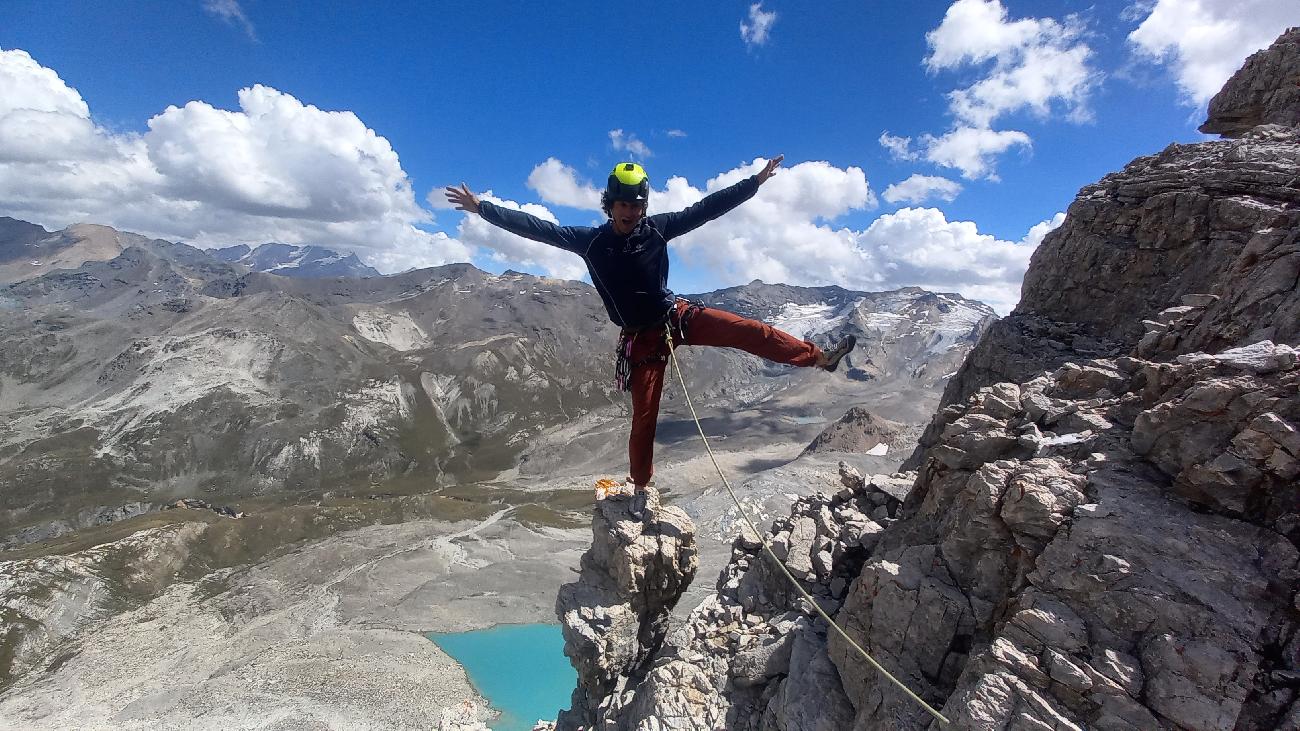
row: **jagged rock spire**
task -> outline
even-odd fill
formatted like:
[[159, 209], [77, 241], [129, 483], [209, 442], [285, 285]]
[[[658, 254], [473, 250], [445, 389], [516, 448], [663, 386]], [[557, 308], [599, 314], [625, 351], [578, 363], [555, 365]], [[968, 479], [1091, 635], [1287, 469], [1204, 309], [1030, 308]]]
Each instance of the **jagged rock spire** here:
[[617, 722], [621, 712], [632, 700], [637, 687], [666, 636], [671, 611], [694, 578], [698, 565], [694, 524], [680, 508], [669, 506], [656, 509], [651, 520], [643, 522], [630, 517], [628, 498], [621, 496], [598, 501], [593, 512], [593, 545], [581, 558], [581, 577], [560, 588], [555, 609], [565, 637], [565, 652], [579, 674], [570, 709], [560, 714], [556, 726], [561, 731], [578, 729], [621, 729]]

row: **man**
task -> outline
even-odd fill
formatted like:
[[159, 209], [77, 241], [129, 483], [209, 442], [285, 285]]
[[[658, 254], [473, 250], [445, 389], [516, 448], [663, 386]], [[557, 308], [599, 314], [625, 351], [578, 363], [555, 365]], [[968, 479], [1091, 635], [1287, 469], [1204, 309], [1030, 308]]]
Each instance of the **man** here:
[[828, 352], [758, 321], [678, 299], [667, 287], [669, 264], [667, 242], [721, 216], [755, 195], [761, 185], [774, 176], [784, 156], [778, 155], [754, 176], [707, 196], [683, 211], [646, 216], [650, 185], [643, 167], [633, 162], [619, 163], [609, 175], [601, 204], [609, 222], [595, 228], [559, 226], [522, 212], [479, 200], [465, 185], [446, 188], [447, 199], [459, 209], [482, 216], [486, 221], [518, 235], [581, 255], [612, 321], [622, 328], [616, 370], [618, 385], [632, 394], [633, 412], [629, 441], [630, 479], [634, 486], [633, 516], [641, 519], [646, 513], [653, 467], [653, 445], [668, 353], [665, 325], [672, 328], [673, 345], [699, 345], [737, 348], [775, 362], [834, 371], [856, 342], [851, 334]]

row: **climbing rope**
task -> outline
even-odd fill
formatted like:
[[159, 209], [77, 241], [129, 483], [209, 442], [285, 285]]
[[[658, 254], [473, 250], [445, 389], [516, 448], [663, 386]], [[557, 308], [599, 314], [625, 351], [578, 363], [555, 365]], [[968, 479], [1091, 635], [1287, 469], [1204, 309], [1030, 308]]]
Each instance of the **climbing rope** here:
[[679, 363], [676, 357], [671, 326], [665, 326], [670, 358], [681, 385], [686, 402], [709, 456], [727, 491], [745, 522], [758, 539], [766, 553], [794, 587], [817, 613], [877, 671], [902, 691], [944, 726], [950, 723], [947, 718], [925, 701], [889, 672], [843, 630], [804, 588], [801, 584], [789, 571], [782, 560], [778, 559], [767, 540], [747, 514], [715, 457], [694, 407]]

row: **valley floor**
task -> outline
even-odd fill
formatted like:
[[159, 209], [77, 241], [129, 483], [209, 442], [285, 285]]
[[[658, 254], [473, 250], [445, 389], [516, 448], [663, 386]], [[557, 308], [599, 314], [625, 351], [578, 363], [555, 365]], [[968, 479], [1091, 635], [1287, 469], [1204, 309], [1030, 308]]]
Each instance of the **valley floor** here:
[[[140, 606], [111, 614], [84, 597], [49, 612], [84, 612], [64, 637], [48, 643], [43, 662], [0, 695], [0, 726], [39, 729], [245, 728], [250, 729], [347, 728], [481, 728], [486, 706], [459, 665], [424, 637], [425, 633], [466, 631], [508, 623], [554, 622], [555, 590], [572, 578], [591, 538], [586, 508], [595, 476], [579, 467], [544, 477], [506, 476], [513, 496], [462, 520], [419, 519], [360, 527], [307, 541], [249, 565], [222, 569], [196, 581], [177, 581]], [[751, 514], [766, 524], [800, 495], [838, 490], [837, 461], [845, 458], [865, 473], [893, 471], [906, 454], [799, 454], [825, 424], [813, 419], [786, 420], [777, 426], [761, 412], [737, 416], [712, 414], [721, 464], [740, 488]], [[677, 608], [682, 617], [710, 592], [741, 524], [689, 422], [670, 411], [664, 416], [657, 479], [666, 500], [683, 507], [700, 526], [701, 567], [696, 584]], [[587, 429], [605, 454], [620, 454], [625, 425], [609, 421]], [[494, 486], [460, 486], [454, 491], [491, 504]], [[151, 529], [205, 531], [202, 522]], [[520, 489], [550, 504], [550, 509], [518, 498]], [[14, 570], [31, 562], [0, 562], [0, 577]], [[18, 584], [0, 582], [0, 600]]]

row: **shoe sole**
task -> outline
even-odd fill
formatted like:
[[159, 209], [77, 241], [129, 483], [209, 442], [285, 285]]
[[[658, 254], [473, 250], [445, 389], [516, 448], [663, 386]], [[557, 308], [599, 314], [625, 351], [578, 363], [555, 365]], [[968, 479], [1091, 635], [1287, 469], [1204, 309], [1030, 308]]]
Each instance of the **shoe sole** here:
[[822, 368], [828, 372], [835, 372], [841, 360], [849, 354], [856, 347], [856, 337], [850, 334], [840, 343], [834, 351], [827, 355], [827, 365]]

